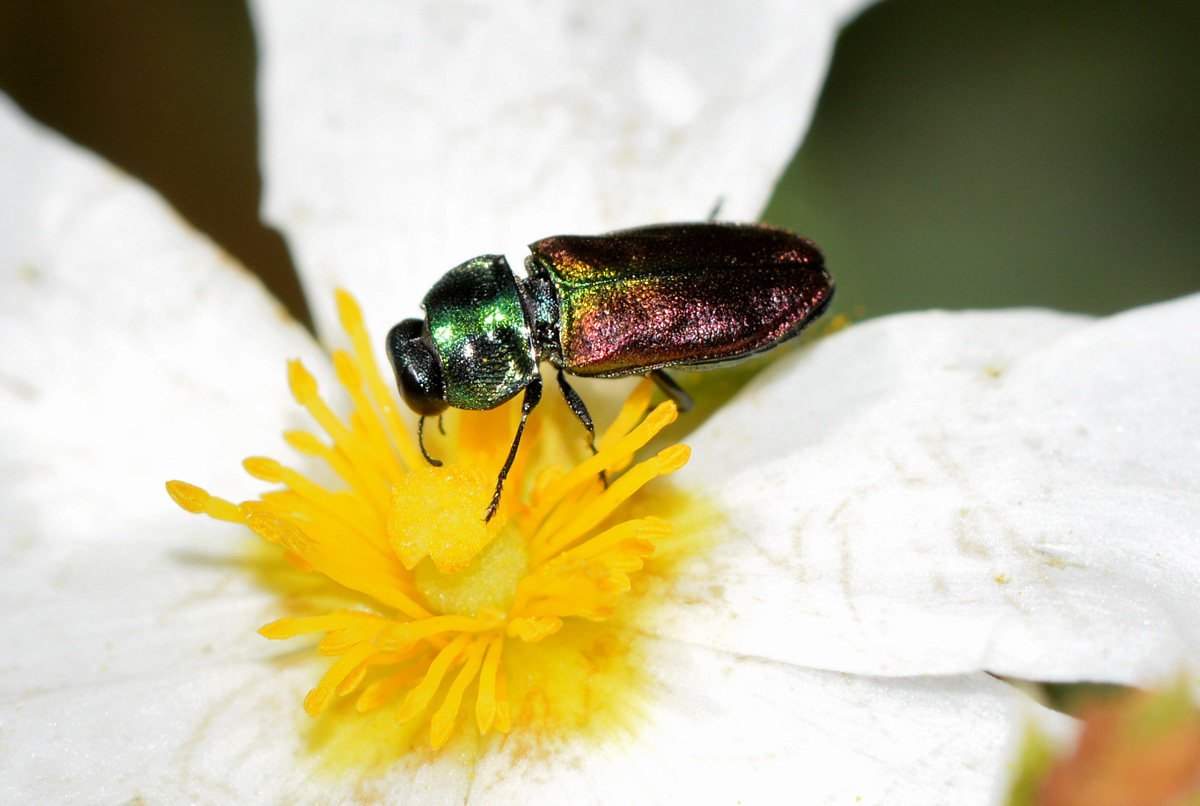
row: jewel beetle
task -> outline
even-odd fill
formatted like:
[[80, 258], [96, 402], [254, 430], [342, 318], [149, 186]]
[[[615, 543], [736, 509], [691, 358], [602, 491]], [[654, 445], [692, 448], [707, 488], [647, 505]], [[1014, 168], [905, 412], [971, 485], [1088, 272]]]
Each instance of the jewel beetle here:
[[515, 277], [503, 255], [481, 255], [449, 271], [432, 286], [422, 302], [425, 318], [400, 321], [388, 334], [386, 347], [403, 401], [420, 417], [418, 435], [422, 453], [431, 464], [440, 465], [424, 448], [423, 421], [450, 408], [487, 411], [524, 392], [521, 418], [484, 520], [490, 520], [499, 505], [504, 482], [514, 460], [528, 415], [540, 400], [543, 386], [538, 364], [547, 360], [557, 371], [558, 384], [568, 404], [594, 441], [594, 426], [586, 406], [563, 374], [607, 378], [646, 373], [685, 410], [691, 405], [687, 395], [662, 371], [669, 367], [704, 369], [740, 362], [792, 338], [824, 311], [833, 296], [834, 284], [817, 245], [789, 231], [764, 225], [711, 222], [645, 226], [596, 236], [554, 236], [531, 244], [524, 278]]

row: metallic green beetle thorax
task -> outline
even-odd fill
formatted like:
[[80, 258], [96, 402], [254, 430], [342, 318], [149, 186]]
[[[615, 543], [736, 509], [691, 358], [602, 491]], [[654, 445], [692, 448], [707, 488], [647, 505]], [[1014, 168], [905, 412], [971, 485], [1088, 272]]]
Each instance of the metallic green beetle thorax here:
[[491, 409], [510, 399], [527, 387], [539, 372], [531, 331], [524, 312], [514, 277], [505, 258], [499, 254], [473, 258], [445, 274], [430, 290], [423, 301], [431, 338], [439, 354], [445, 386], [445, 401], [454, 408], [474, 410]]

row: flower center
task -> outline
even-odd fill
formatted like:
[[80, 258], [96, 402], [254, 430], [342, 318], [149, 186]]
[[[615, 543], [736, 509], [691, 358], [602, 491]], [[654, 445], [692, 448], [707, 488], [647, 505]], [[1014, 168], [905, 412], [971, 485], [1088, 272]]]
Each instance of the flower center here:
[[[441, 614], [451, 614], [474, 617], [485, 611], [507, 613], [513, 604], [518, 583], [529, 573], [529, 555], [524, 541], [515, 530], [504, 530], [489, 543], [462, 569], [453, 573], [444, 573], [428, 558], [420, 562], [415, 569], [414, 580], [416, 587], [432, 610]], [[478, 509], [472, 513], [478, 518]]]
[[[614, 511], [657, 476], [673, 472], [687, 462], [688, 448], [677, 444], [636, 465], [632, 456], [677, 416], [669, 401], [647, 414], [653, 387], [648, 380], [638, 386], [608, 430], [596, 440], [596, 453], [571, 467], [570, 457], [583, 443], [576, 421], [564, 422], [562, 438], [539, 439], [553, 421], [535, 410], [506, 484], [500, 508], [489, 523], [483, 520], [513, 432], [520, 401], [493, 411], [455, 414], [454, 440], [438, 447], [448, 464], [434, 469], [422, 459], [398, 414], [395, 398], [379, 372], [358, 307], [347, 294], [338, 293], [339, 312], [354, 349], [332, 355], [337, 377], [352, 402], [352, 411], [342, 419], [320, 397], [315, 379], [296, 361], [288, 366], [292, 393], [325, 432], [326, 438], [307, 432], [288, 432], [287, 441], [302, 454], [324, 461], [346, 486], [334, 491], [273, 460], [252, 457], [243, 463], [252, 476], [284, 487], [237, 505], [181, 481], [167, 482], [168, 493], [185, 510], [247, 525], [260, 537], [283, 548], [283, 556], [299, 571], [327, 576], [336, 591], [352, 591], [345, 608], [320, 615], [278, 619], [259, 631], [273, 640], [323, 632], [317, 651], [335, 659], [303, 704], [311, 717], [324, 713], [335, 699], [356, 693], [355, 708], [362, 713], [395, 701], [395, 722], [429, 725], [429, 744], [438, 749], [450, 738], [461, 710], [472, 713], [480, 735], [520, 724], [554, 733], [563, 726], [547, 725], [547, 692], [556, 691], [590, 704], [592, 696], [579, 694], [590, 674], [571, 678], [560, 654], [575, 645], [567, 639], [552, 647], [539, 643], [571, 621], [605, 622], [631, 587], [631, 578], [671, 531], [670, 524], [650, 516], [609, 523]], [[576, 651], [590, 664], [603, 640]], [[513, 703], [507, 688], [511, 663], [517, 680]]]

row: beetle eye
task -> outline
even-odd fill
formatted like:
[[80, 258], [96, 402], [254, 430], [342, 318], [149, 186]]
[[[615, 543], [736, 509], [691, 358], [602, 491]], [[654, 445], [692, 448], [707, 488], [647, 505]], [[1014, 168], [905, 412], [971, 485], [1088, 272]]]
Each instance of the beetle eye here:
[[447, 408], [441, 369], [432, 345], [422, 337], [423, 323], [417, 319], [407, 319], [393, 327], [387, 338], [387, 351], [394, 370], [399, 391], [406, 404], [416, 413], [423, 416], [438, 415]]

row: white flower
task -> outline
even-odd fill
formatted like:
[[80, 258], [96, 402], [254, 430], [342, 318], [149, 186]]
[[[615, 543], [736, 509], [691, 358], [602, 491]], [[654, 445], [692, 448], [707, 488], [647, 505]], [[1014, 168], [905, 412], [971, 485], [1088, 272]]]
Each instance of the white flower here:
[[[71, 803], [518, 802], [978, 802], [997, 787], [1014, 717], [1011, 691], [986, 671], [1034, 679], [1140, 681], [1197, 659], [1200, 519], [1200, 297], [1098, 320], [1034, 311], [896, 316], [857, 326], [784, 357], [692, 436], [693, 462], [674, 477], [686, 506], [675, 524], [704, 545], [648, 579], [619, 630], [638, 684], [583, 715], [604, 719], [517, 724], [507, 738], [461, 731], [439, 752], [394, 746], [395, 721], [343, 713], [309, 722], [299, 705], [327, 665], [254, 634], [258, 625], [312, 605], [248, 539], [244, 529], [186, 517], [161, 492], [164, 479], [187, 478], [239, 501], [260, 491], [235, 465], [244, 454], [287, 452], [264, 436], [307, 425], [284, 387], [282, 360], [299, 355], [329, 390], [330, 362], [248, 277], [175, 219], [151, 193], [28, 122], [7, 104], [0, 111], [0, 597], [5, 653], [0, 668], [0, 790], [6, 801]], [[475, 5], [405, 4], [406, 21], [391, 26], [392, 5], [329, 14], [290, 2], [258, 8], [268, 66], [265, 97], [269, 210], [292, 234], [323, 335], [332, 342], [333, 285], [358, 292], [375, 336], [414, 307], [436, 275], [467, 257], [558, 231], [597, 231], [654, 220], [702, 217], [720, 195], [730, 217], [753, 218], [808, 111], [839, 9], [713, 9], [714, 16], [632, 5], [505, 11]]]

